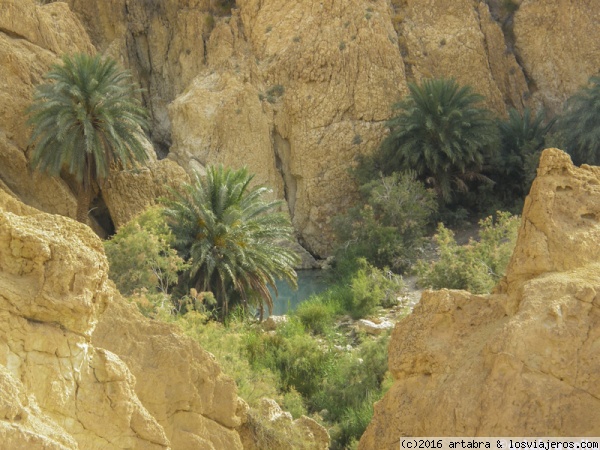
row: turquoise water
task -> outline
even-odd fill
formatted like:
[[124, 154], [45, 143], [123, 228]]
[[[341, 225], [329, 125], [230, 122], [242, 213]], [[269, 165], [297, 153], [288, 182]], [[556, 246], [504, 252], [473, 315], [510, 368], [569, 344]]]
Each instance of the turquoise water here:
[[326, 274], [321, 270], [298, 270], [298, 288], [295, 292], [286, 282], [280, 281], [276, 283], [278, 291], [278, 296], [274, 298], [274, 302], [273, 315], [282, 315], [295, 310], [298, 305], [312, 295], [324, 291], [327, 287], [324, 276]]

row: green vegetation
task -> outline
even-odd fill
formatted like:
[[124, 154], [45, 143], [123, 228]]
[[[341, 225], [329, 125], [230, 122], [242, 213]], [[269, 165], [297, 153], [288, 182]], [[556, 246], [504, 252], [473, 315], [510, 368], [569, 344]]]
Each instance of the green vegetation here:
[[423, 81], [421, 85], [409, 83], [410, 94], [394, 107], [400, 113], [388, 122], [390, 133], [384, 140], [374, 160], [376, 170], [388, 175], [394, 172], [415, 171], [419, 179], [432, 186], [441, 200], [446, 203], [450, 202], [457, 193], [468, 191], [470, 182], [489, 180], [483, 173], [484, 165], [493, 153], [497, 140], [497, 128], [488, 110], [475, 106], [482, 101], [483, 97], [472, 92], [470, 86], [461, 87], [453, 80], [434, 79]]
[[499, 127], [501, 138], [501, 153], [495, 168], [496, 172], [502, 176], [503, 182], [498, 184], [496, 191], [506, 205], [518, 198], [524, 198], [527, 194], [535, 176], [541, 152], [545, 147], [547, 135], [556, 120], [545, 121], [545, 112], [532, 113], [528, 107], [525, 110], [521, 113], [514, 109], [510, 109], [508, 120], [499, 122]]
[[380, 177], [361, 186], [359, 190], [363, 204], [350, 209], [345, 215], [338, 216], [335, 220], [335, 228], [338, 235], [339, 248], [336, 255], [339, 260], [351, 260], [362, 257], [378, 267], [389, 267], [396, 271], [406, 270], [415, 260], [423, 241], [428, 223], [437, 206], [434, 194], [426, 189], [422, 183], [414, 179], [414, 175], [395, 173], [387, 177]]
[[293, 268], [298, 261], [298, 255], [285, 244], [293, 239], [293, 230], [286, 214], [277, 211], [282, 202], [277, 201], [266, 201], [264, 197], [270, 191], [264, 187], [249, 187], [253, 177], [245, 168], [236, 171], [218, 166], [210, 166], [204, 178], [197, 175], [193, 184], [183, 185], [180, 192], [173, 192], [173, 199], [164, 199], [167, 222], [175, 237], [174, 246], [182, 258], [191, 264], [182, 276], [188, 288], [194, 288], [198, 291], [212, 291], [217, 301], [223, 318], [228, 315], [230, 304], [241, 304], [245, 310], [250, 306], [257, 307], [262, 315], [264, 303], [270, 312], [273, 306], [269, 285], [276, 291], [275, 280], [280, 277], [294, 286], [296, 282], [296, 274]]
[[170, 287], [177, 283], [179, 273], [189, 268], [173, 247], [174, 237], [162, 216], [162, 211], [158, 208], [153, 208], [148, 210], [120, 228], [119, 232], [110, 239], [104, 242], [105, 251], [110, 264], [110, 277], [115, 283], [120, 292], [126, 295], [131, 295], [137, 290], [142, 290], [151, 294], [168, 294]]
[[62, 65], [56, 65], [44, 76], [48, 83], [36, 87], [32, 104], [28, 110], [29, 122], [33, 127], [31, 142], [34, 146], [31, 162], [32, 167], [53, 176], [59, 176], [63, 170], [74, 177], [79, 186], [77, 220], [86, 224], [90, 202], [102, 187], [111, 170], [129, 168], [146, 161], [148, 157], [142, 143], [144, 139], [142, 128], [147, 127], [147, 114], [136, 97], [137, 91], [129, 72], [118, 68], [113, 59], [81, 54], [63, 56]]
[[600, 124], [598, 118], [600, 114], [600, 76], [590, 77], [589, 86], [581, 89], [567, 101], [566, 110], [558, 120], [557, 124], [566, 144], [566, 149], [571, 155], [575, 164], [583, 164], [600, 165]]
[[435, 239], [439, 247], [439, 260], [429, 263], [421, 261], [417, 264], [418, 284], [422, 287], [435, 288], [465, 289], [475, 293], [489, 293], [499, 280], [503, 276], [515, 246], [519, 221], [518, 217], [512, 216], [508, 213], [499, 212], [495, 223], [491, 216], [480, 222], [479, 241], [470, 240], [468, 245], [461, 246], [456, 243], [453, 232], [440, 224]]

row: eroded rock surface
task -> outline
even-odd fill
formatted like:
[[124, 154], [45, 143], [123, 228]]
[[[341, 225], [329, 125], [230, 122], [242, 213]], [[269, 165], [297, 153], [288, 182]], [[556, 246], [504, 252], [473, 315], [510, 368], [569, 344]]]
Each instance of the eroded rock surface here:
[[600, 265], [598, 237], [600, 232], [600, 167], [574, 167], [567, 155], [554, 148], [543, 152], [538, 173], [525, 204], [517, 245], [506, 275], [494, 295], [478, 296], [462, 291], [426, 291], [411, 315], [399, 323], [394, 330], [389, 349], [389, 366], [395, 380], [391, 389], [376, 406], [374, 419], [360, 441], [360, 449], [395, 449], [401, 436], [509, 436], [558, 436], [565, 435], [596, 436], [600, 431], [600, 374], [597, 349], [600, 344]]
[[[20, 400], [0, 415], [5, 442], [19, 442], [31, 438], [31, 445], [42, 448], [44, 435], [54, 448], [115, 448], [166, 449], [169, 445], [163, 429], [140, 402], [134, 391], [135, 379], [124, 363], [113, 353], [90, 345], [90, 336], [100, 313], [111, 299], [111, 288], [107, 281], [107, 264], [100, 241], [89, 228], [64, 217], [45, 214], [20, 204], [12, 197], [0, 189], [0, 362], [2, 383], [12, 386], [1, 391]], [[46, 424], [49, 431], [34, 439], [30, 434]]]

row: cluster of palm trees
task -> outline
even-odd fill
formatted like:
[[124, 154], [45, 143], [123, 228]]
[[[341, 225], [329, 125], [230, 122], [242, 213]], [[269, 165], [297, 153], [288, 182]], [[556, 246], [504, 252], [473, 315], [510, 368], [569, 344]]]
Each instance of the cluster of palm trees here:
[[[250, 187], [252, 177], [245, 168], [237, 171], [210, 166], [205, 177], [196, 176], [194, 183], [182, 187], [181, 192], [173, 191], [173, 200], [166, 200], [165, 214], [175, 237], [175, 247], [190, 266], [181, 277], [183, 283], [202, 291], [212, 291], [219, 303], [223, 316], [227, 315], [230, 301], [257, 306], [262, 315], [263, 303], [271, 310], [273, 303], [269, 288], [276, 290], [275, 279], [283, 279], [295, 286], [297, 255], [286, 243], [293, 239], [293, 230], [286, 215], [278, 210], [281, 203], [265, 201], [266, 187]], [[77, 54], [64, 56], [60, 65], [55, 65], [45, 77], [48, 82], [37, 87], [28, 114], [33, 130], [31, 140], [33, 147], [31, 167], [54, 176], [73, 176], [79, 185], [77, 219], [87, 224], [90, 201], [100, 192], [111, 171], [127, 169], [146, 162], [148, 158], [144, 144], [146, 139], [143, 130], [147, 128], [147, 114], [136, 95], [139, 91], [128, 71], [120, 69], [113, 60], [96, 55]]]
[[[490, 174], [500, 174], [511, 189], [510, 195], [524, 195], [537, 162], [536, 158], [554, 121], [545, 121], [543, 113], [533, 115], [527, 108], [522, 114], [511, 110], [508, 120], [498, 123], [486, 109], [477, 106], [483, 98], [468, 87], [461, 87], [454, 80], [438, 79], [409, 84], [409, 95], [395, 107], [398, 113], [388, 124], [390, 132], [370, 161], [372, 171], [388, 175], [399, 172], [410, 172], [434, 189], [442, 203], [449, 203], [460, 192], [465, 192], [473, 181], [489, 181]], [[190, 288], [213, 291], [226, 315], [231, 298], [242, 304], [272, 307], [272, 298], [268, 287], [275, 288], [275, 279], [282, 278], [295, 285], [296, 274], [293, 269], [297, 257], [284, 243], [293, 239], [293, 231], [286, 215], [278, 211], [279, 203], [265, 201], [266, 188], [249, 186], [253, 177], [244, 169], [236, 171], [210, 166], [205, 177], [197, 176], [192, 184], [186, 185], [165, 202], [165, 215], [176, 238], [175, 248], [190, 266], [183, 278]], [[109, 58], [79, 54], [63, 57], [62, 64], [54, 66], [46, 76], [47, 82], [37, 87], [29, 111], [29, 123], [33, 126], [31, 166], [54, 176], [72, 177], [78, 182], [77, 220], [87, 223], [90, 201], [98, 195], [111, 171], [129, 169], [148, 160], [145, 132], [148, 126], [147, 114], [139, 99], [139, 92], [129, 72], [121, 69]], [[577, 163], [600, 164], [600, 77], [592, 77], [589, 87], [583, 89], [568, 102], [566, 112], [557, 122], [559, 132]]]

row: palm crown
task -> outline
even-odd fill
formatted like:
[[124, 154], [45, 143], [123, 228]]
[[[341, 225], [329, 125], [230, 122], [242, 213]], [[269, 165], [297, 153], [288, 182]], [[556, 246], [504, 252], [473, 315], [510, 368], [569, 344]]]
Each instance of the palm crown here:
[[423, 81], [422, 85], [409, 84], [410, 95], [394, 107], [401, 112], [387, 123], [391, 132], [383, 142], [380, 151], [380, 156], [385, 163], [385, 172], [414, 170], [419, 177], [434, 187], [440, 197], [447, 201], [451, 199], [454, 190], [466, 190], [466, 181], [475, 178], [484, 178], [480, 172], [486, 159], [486, 152], [496, 138], [497, 132], [487, 110], [474, 106], [484, 98], [472, 92], [470, 87], [461, 87], [454, 80], [434, 79]]
[[188, 276], [193, 288], [212, 291], [222, 308], [223, 316], [227, 315], [230, 299], [238, 300], [245, 306], [254, 302], [262, 313], [263, 301], [271, 312], [273, 302], [269, 286], [276, 291], [275, 282], [277, 278], [286, 279], [291, 285], [296, 286], [296, 274], [292, 266], [298, 262], [298, 255], [284, 243], [293, 239], [293, 230], [286, 215], [277, 211], [281, 201], [266, 201], [262, 198], [269, 190], [264, 187], [249, 188], [253, 176], [244, 168], [237, 171], [211, 166], [204, 177], [196, 176], [194, 183], [183, 186], [181, 192], [174, 192], [174, 199], [164, 200], [168, 222], [176, 238], [175, 245], [181, 255], [191, 263]]
[[34, 146], [31, 162], [32, 167], [57, 177], [64, 168], [73, 176], [81, 187], [78, 197], [78, 220], [85, 222], [91, 196], [108, 174], [111, 168], [123, 169], [147, 160], [148, 156], [142, 144], [143, 134], [141, 127], [147, 127], [147, 114], [135, 96], [136, 90], [128, 71], [120, 70], [112, 59], [80, 54], [63, 56], [63, 65], [55, 65], [44, 77], [50, 83], [39, 85], [35, 91], [32, 105], [28, 108], [29, 123], [33, 125], [31, 140]]
[[600, 126], [599, 122], [600, 112], [600, 76], [596, 76], [590, 78], [588, 87], [583, 88], [570, 98], [567, 103], [567, 110], [558, 121], [559, 128], [563, 132], [568, 151], [573, 157], [575, 163], [578, 164], [586, 163], [594, 165], [600, 165]]

